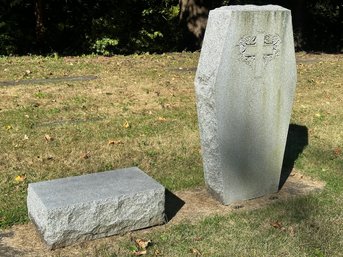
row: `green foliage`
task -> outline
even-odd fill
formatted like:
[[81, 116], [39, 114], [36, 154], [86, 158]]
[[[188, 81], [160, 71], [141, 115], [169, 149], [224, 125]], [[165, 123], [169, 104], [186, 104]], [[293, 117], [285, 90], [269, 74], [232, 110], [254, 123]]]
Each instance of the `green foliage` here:
[[108, 56], [114, 53], [115, 47], [119, 44], [119, 40], [105, 37], [106, 38], [98, 39], [93, 45], [93, 49], [97, 52], [95, 53], [107, 56]]
[[[182, 28], [179, 19], [179, 0], [173, 0], [141, 0], [119, 1], [115, 0], [79, 1], [40, 0], [43, 5], [41, 12], [43, 19], [43, 26], [40, 31], [37, 27], [37, 12], [34, 1], [14, 0], [2, 0], [0, 7], [0, 55], [23, 54], [33, 53], [48, 54], [56, 52], [62, 55], [87, 54], [92, 53], [105, 55], [150, 52], [158, 53], [179, 50], [186, 47], [183, 42], [183, 29], [187, 29], [187, 25], [183, 24], [186, 28]], [[296, 43], [298, 49], [303, 49], [341, 51], [343, 43], [341, 33], [343, 5], [341, 0], [292, 1], [276, 0], [272, 1], [260, 0], [216, 0], [214, 1], [203, 1], [203, 8], [215, 8], [222, 5], [235, 4], [278, 4], [291, 9], [293, 13]]]
[[308, 48], [317, 50], [322, 51], [326, 49], [339, 52], [343, 52], [343, 39], [342, 35], [343, 17], [343, 2], [340, 0], [318, 0], [316, 1], [307, 1], [305, 5], [306, 12], [307, 18], [306, 26], [304, 29], [304, 35], [305, 41], [304, 46]]
[[61, 54], [82, 54], [93, 53], [105, 55], [147, 52], [160, 52], [178, 50], [178, 43], [180, 36], [178, 25], [178, 0], [150, 0], [144, 1], [134, 0], [130, 1], [100, 0], [95, 2], [83, 1], [62, 1], [54, 0], [46, 1], [42, 0], [44, 6], [42, 15], [44, 19], [44, 39], [39, 41], [36, 32], [35, 1], [16, 0], [16, 1], [5, 0], [0, 6], [0, 55], [20, 54], [29, 53], [50, 53], [57, 52]]
[[[0, 34], [0, 55], [9, 55], [16, 52], [16, 48], [12, 38], [7, 34]], [[0, 23], [0, 27], [1, 29], [1, 25]]]

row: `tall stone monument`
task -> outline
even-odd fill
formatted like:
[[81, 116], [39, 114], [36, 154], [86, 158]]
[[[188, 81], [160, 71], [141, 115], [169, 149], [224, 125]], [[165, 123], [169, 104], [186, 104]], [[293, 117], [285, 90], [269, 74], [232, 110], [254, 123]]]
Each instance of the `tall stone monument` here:
[[227, 6], [210, 11], [208, 22], [196, 75], [195, 84], [197, 99], [197, 105], [206, 185], [211, 193], [224, 204], [229, 204], [235, 201], [254, 198], [278, 191], [280, 177], [296, 82], [296, 66], [292, 27], [291, 14], [290, 10], [274, 5], [260, 6], [247, 5], [245, 6]]

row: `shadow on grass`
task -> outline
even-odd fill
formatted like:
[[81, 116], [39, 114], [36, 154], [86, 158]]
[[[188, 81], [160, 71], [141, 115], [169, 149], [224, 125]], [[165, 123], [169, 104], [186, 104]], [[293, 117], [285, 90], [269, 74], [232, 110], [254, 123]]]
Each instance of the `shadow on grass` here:
[[318, 200], [318, 196], [307, 196], [298, 198], [287, 201], [287, 204], [283, 203], [279, 203], [282, 209], [282, 217], [279, 218], [286, 221], [288, 228], [298, 228], [296, 233], [301, 247], [300, 249], [306, 253], [306, 256], [337, 256], [337, 250], [340, 251], [341, 245], [340, 239], [341, 237], [341, 229], [332, 223], [332, 219], [328, 219], [329, 212], [325, 211], [325, 206], [323, 209], [322, 203]]
[[182, 207], [185, 203], [185, 202], [170, 191], [167, 189], [166, 188], [165, 195], [165, 208], [166, 222], [169, 222], [177, 213]]
[[279, 185], [279, 191], [285, 183], [287, 179], [292, 171], [295, 162], [304, 149], [308, 144], [308, 127], [294, 124], [290, 124], [288, 132], [285, 150], [283, 162]]
[[58, 83], [68, 81], [68, 82], [79, 81], [85, 81], [94, 80], [98, 78], [98, 77], [93, 75], [90, 75], [86, 76], [81, 76], [61, 77], [50, 78], [38, 79], [19, 80], [13, 81], [0, 81], [0, 86], [15, 86], [19, 85], [36, 84], [37, 84]]

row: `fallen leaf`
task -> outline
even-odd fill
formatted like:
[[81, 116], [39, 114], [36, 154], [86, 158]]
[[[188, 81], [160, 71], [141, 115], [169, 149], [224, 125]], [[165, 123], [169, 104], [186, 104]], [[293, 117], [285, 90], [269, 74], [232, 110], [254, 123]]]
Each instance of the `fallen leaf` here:
[[294, 237], [295, 235], [295, 228], [291, 226], [290, 228], [289, 226], [288, 232], [290, 236]]
[[24, 136], [24, 140], [28, 140], [30, 138], [25, 134]]
[[125, 143], [120, 140], [109, 140], [108, 144], [110, 145], [114, 145], [123, 144]]
[[129, 128], [130, 126], [129, 121], [128, 123], [127, 119], [123, 125], [124, 128]]
[[90, 158], [90, 152], [87, 152], [83, 154], [82, 157], [83, 159], [87, 159]]
[[271, 226], [277, 229], [279, 229], [283, 231], [285, 230], [285, 229], [282, 224], [281, 222], [277, 221], [274, 222], [273, 223], [272, 221]]
[[334, 149], [333, 152], [336, 157], [338, 157], [342, 152], [341, 148], [338, 147]]
[[31, 71], [30, 70], [26, 70], [25, 72], [27, 75], [31, 74]]
[[19, 175], [15, 177], [15, 181], [18, 182], [23, 182], [26, 178], [26, 176], [24, 175]]
[[147, 253], [147, 251], [146, 250], [142, 250], [140, 251], [136, 251], [132, 253], [136, 256], [140, 256], [148, 254]]
[[232, 207], [235, 209], [240, 209], [244, 207], [244, 205], [236, 205]]
[[201, 253], [199, 252], [200, 251], [194, 248], [192, 248], [191, 251], [192, 254], [195, 254], [196, 257], [200, 257], [201, 255]]
[[53, 160], [54, 158], [54, 157], [49, 155], [49, 157], [48, 155], [46, 159], [49, 160]]
[[149, 245], [150, 243], [151, 245], [151, 240], [137, 239], [136, 238], [135, 242], [139, 248], [144, 249], [146, 249]]
[[45, 139], [47, 142], [55, 140], [54, 139], [54, 138], [47, 134], [45, 135]]
[[163, 117], [159, 117], [158, 116], [157, 121], [162, 122], [166, 122], [167, 120], [167, 119]]

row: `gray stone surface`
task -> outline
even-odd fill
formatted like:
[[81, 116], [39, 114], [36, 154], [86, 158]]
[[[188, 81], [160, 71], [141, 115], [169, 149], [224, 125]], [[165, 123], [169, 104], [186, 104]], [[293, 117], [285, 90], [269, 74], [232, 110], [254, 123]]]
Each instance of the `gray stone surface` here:
[[98, 238], [161, 224], [164, 222], [165, 188], [138, 168], [130, 168], [59, 179], [29, 184], [27, 202], [29, 216], [40, 232], [44, 240], [50, 248], [60, 247], [76, 242]]
[[231, 6], [223, 7], [210, 11], [208, 23], [202, 48], [195, 80], [196, 97], [206, 185], [211, 193], [224, 204], [228, 204], [238, 200], [250, 199], [278, 191], [279, 181], [296, 82], [296, 67], [290, 10], [274, 5], [263, 6], [246, 5], [248, 6]]

